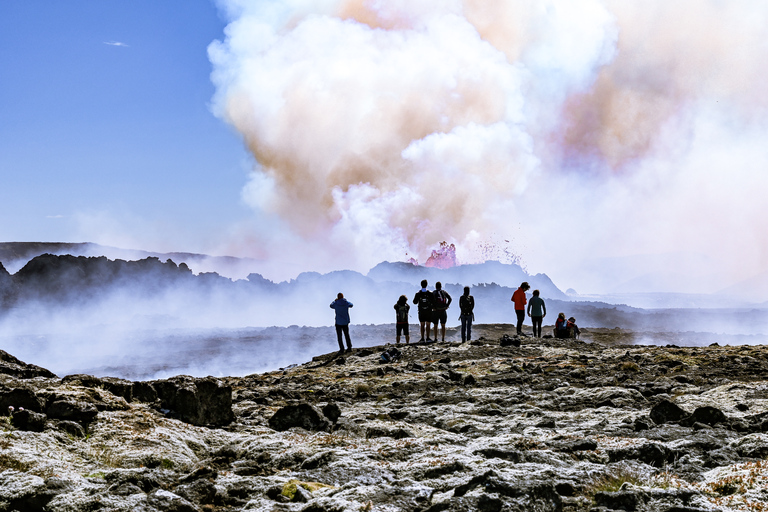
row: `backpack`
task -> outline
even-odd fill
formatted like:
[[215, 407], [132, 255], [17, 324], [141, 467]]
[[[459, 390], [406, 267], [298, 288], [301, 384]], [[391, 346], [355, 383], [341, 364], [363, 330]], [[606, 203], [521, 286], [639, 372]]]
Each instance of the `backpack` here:
[[432, 294], [428, 292], [419, 292], [418, 307], [419, 311], [431, 311], [432, 307]]
[[435, 305], [439, 307], [443, 307], [447, 305], [447, 301], [444, 290], [436, 290], [435, 293]]
[[408, 323], [409, 310], [408, 305], [399, 305], [396, 310], [396, 315], [397, 323]]

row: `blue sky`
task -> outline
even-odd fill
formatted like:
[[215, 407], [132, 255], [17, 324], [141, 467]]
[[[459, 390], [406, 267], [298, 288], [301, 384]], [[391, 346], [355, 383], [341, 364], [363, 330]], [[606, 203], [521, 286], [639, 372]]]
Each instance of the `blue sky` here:
[[[210, 80], [211, 65], [205, 49], [215, 39], [222, 39], [225, 22], [214, 4], [206, 0], [162, 1], [69, 1], [9, 0], [0, 4], [0, 241], [93, 241], [103, 229], [126, 230], [125, 242], [145, 240], [151, 250], [202, 250], [228, 226], [250, 214], [239, 198], [251, 162], [238, 135], [208, 110], [214, 88]], [[140, 232], [162, 224], [156, 235], [142, 238]], [[121, 233], [113, 233], [100, 240], [120, 243]]]

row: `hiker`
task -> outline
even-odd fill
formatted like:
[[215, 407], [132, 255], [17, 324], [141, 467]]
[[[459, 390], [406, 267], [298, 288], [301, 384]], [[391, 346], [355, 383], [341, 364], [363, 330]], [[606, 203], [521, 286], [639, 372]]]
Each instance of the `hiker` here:
[[522, 329], [523, 323], [525, 318], [527, 298], [525, 293], [530, 287], [527, 282], [522, 282], [520, 286], [513, 294], [511, 299], [514, 303], [514, 307], [517, 318], [516, 331], [518, 336], [524, 336]]
[[405, 295], [401, 295], [394, 307], [396, 314], [396, 343], [400, 345], [401, 333], [405, 335], [405, 343], [409, 345], [409, 324], [408, 322], [410, 305], [407, 302], [407, 298]]
[[442, 290], [441, 282], [436, 282], [435, 285], [433, 308], [434, 338], [436, 343], [438, 332], [438, 321], [441, 325], [442, 329], [442, 341], [445, 342], [445, 333], [446, 329], [445, 325], [447, 320], [447, 310], [452, 302], [452, 298], [446, 291]]
[[533, 295], [527, 307], [527, 312], [531, 319], [533, 326], [533, 337], [542, 337], [541, 331], [543, 319], [546, 315], [546, 308], [544, 300], [540, 298], [540, 290], [534, 290]]
[[350, 318], [348, 309], [354, 305], [345, 298], [341, 292], [337, 294], [337, 299], [330, 304], [330, 308], [335, 309], [335, 325], [339, 347], [340, 349], [339, 353], [344, 353], [344, 346], [342, 342], [342, 332], [346, 340], [347, 348], [347, 353], [352, 351], [349, 329]]
[[427, 290], [428, 282], [426, 279], [421, 281], [421, 290], [417, 292], [413, 300], [413, 303], [418, 305], [418, 314], [420, 325], [421, 335], [420, 343], [425, 341], [425, 324], [426, 326], [426, 331], [427, 341], [432, 341], [429, 339], [430, 329], [430, 324], [432, 320], [432, 309], [433, 297], [432, 293]]
[[568, 329], [568, 323], [565, 317], [565, 314], [561, 312], [558, 315], [555, 325], [554, 334], [555, 338], [569, 338]]
[[568, 320], [568, 327], [570, 335], [569, 337], [574, 338], [578, 338], [580, 334], [580, 330], [576, 324], [576, 321], [575, 317], [570, 317]]
[[460, 314], [459, 319], [461, 322], [461, 332], [462, 342], [471, 341], [471, 328], [474, 317], [473, 310], [475, 305], [473, 296], [470, 295], [470, 287], [465, 285], [463, 294], [459, 300]]

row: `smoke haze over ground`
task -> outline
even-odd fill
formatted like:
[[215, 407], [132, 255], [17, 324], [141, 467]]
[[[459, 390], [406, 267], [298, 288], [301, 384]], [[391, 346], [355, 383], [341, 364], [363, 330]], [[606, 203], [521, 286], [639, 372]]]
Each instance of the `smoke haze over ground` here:
[[367, 269], [382, 260], [423, 259], [443, 239], [456, 244], [460, 262], [484, 261], [488, 245], [519, 255], [533, 272], [547, 272], [557, 282], [585, 293], [619, 291], [633, 280], [657, 280], [654, 291], [712, 292], [768, 271], [768, 214], [756, 191], [766, 188], [768, 112], [760, 73], [768, 60], [764, 36], [768, 6], [758, 1], [696, 1], [668, 2], [477, 0], [450, 1], [298, 0], [251, 2], [221, 0], [231, 20], [224, 39], [209, 46], [215, 86], [214, 111], [240, 132], [258, 163], [242, 195], [257, 213], [257, 220], [228, 249], [267, 260], [287, 254], [314, 267]]

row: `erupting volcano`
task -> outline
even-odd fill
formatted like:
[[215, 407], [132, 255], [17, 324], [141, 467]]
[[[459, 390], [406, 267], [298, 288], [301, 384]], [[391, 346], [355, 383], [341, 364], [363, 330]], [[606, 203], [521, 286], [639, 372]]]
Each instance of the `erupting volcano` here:
[[452, 268], [457, 265], [457, 261], [455, 252], [456, 248], [454, 244], [447, 245], [447, 242], [443, 241], [438, 249], [432, 251], [430, 256], [423, 266], [444, 269]]

